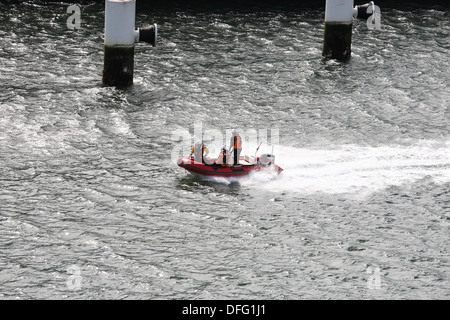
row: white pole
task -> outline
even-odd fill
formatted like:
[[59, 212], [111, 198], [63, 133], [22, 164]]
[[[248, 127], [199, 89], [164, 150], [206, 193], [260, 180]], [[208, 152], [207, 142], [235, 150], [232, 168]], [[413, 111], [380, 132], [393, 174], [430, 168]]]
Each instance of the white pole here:
[[136, 0], [106, 0], [105, 7], [105, 45], [123, 45], [127, 46], [134, 45], [135, 41], [135, 22]]

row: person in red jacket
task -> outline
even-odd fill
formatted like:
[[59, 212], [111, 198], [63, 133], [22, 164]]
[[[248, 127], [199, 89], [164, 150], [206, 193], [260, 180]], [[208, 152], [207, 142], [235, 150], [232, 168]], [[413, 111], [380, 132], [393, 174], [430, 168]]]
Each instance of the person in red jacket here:
[[241, 138], [237, 130], [233, 129], [232, 131], [232, 135], [230, 143], [230, 147], [229, 151], [234, 153], [233, 154], [234, 165], [238, 165], [239, 163], [240, 154], [242, 149], [242, 143]]

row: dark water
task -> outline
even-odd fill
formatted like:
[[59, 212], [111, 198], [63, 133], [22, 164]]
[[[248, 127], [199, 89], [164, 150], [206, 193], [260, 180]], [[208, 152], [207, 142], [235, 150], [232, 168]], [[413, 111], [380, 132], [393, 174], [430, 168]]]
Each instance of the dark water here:
[[[318, 6], [267, 10], [202, 10], [138, 7], [136, 26], [158, 23], [159, 37], [158, 47], [136, 44], [134, 85], [126, 90], [102, 86], [104, 3], [81, 2], [81, 30], [68, 30], [66, 9], [72, 2], [0, 2], [0, 298], [5, 299], [449, 299], [450, 142], [450, 28], [448, 12], [440, 7], [407, 9], [382, 7], [382, 31], [369, 31], [364, 21], [353, 22], [352, 59], [347, 63], [322, 60], [323, 8]], [[278, 178], [266, 173], [241, 180], [197, 180], [175, 165], [176, 154], [185, 153], [194, 141], [194, 125], [200, 126], [211, 149], [216, 151], [224, 141], [207, 137], [239, 127], [247, 133], [262, 130], [279, 137], [274, 147], [277, 162], [285, 170]], [[244, 152], [254, 154], [256, 145], [244, 144]], [[271, 152], [271, 146], [263, 145], [260, 151]]]

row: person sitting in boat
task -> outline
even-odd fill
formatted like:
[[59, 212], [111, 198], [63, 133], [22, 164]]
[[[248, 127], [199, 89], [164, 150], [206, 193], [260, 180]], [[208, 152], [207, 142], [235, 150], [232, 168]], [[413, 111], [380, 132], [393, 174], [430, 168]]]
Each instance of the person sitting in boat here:
[[208, 148], [204, 146], [203, 142], [199, 140], [200, 141], [197, 141], [191, 150], [190, 156], [191, 158], [194, 153], [194, 161], [203, 163], [206, 161], [204, 161], [209, 152]]
[[232, 135], [230, 143], [230, 147], [229, 149], [233, 154], [234, 165], [238, 165], [239, 163], [240, 154], [242, 149], [242, 147], [241, 138], [237, 130], [233, 129], [232, 131]]
[[219, 165], [226, 166], [228, 162], [229, 156], [225, 146], [223, 146], [216, 161], [214, 163]]

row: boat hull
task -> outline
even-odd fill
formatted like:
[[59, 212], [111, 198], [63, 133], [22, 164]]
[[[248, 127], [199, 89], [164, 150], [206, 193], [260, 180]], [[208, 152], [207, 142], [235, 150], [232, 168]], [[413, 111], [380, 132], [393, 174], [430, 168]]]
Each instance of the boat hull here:
[[193, 158], [186, 157], [178, 158], [177, 164], [195, 176], [206, 177], [241, 177], [246, 176], [253, 172], [256, 172], [266, 170], [273, 170], [279, 174], [283, 171], [278, 165], [274, 164], [267, 165], [259, 164], [253, 164], [247, 163], [243, 158], [239, 159], [241, 164], [237, 165], [229, 165], [225, 166], [214, 164], [210, 165], [194, 161]]

